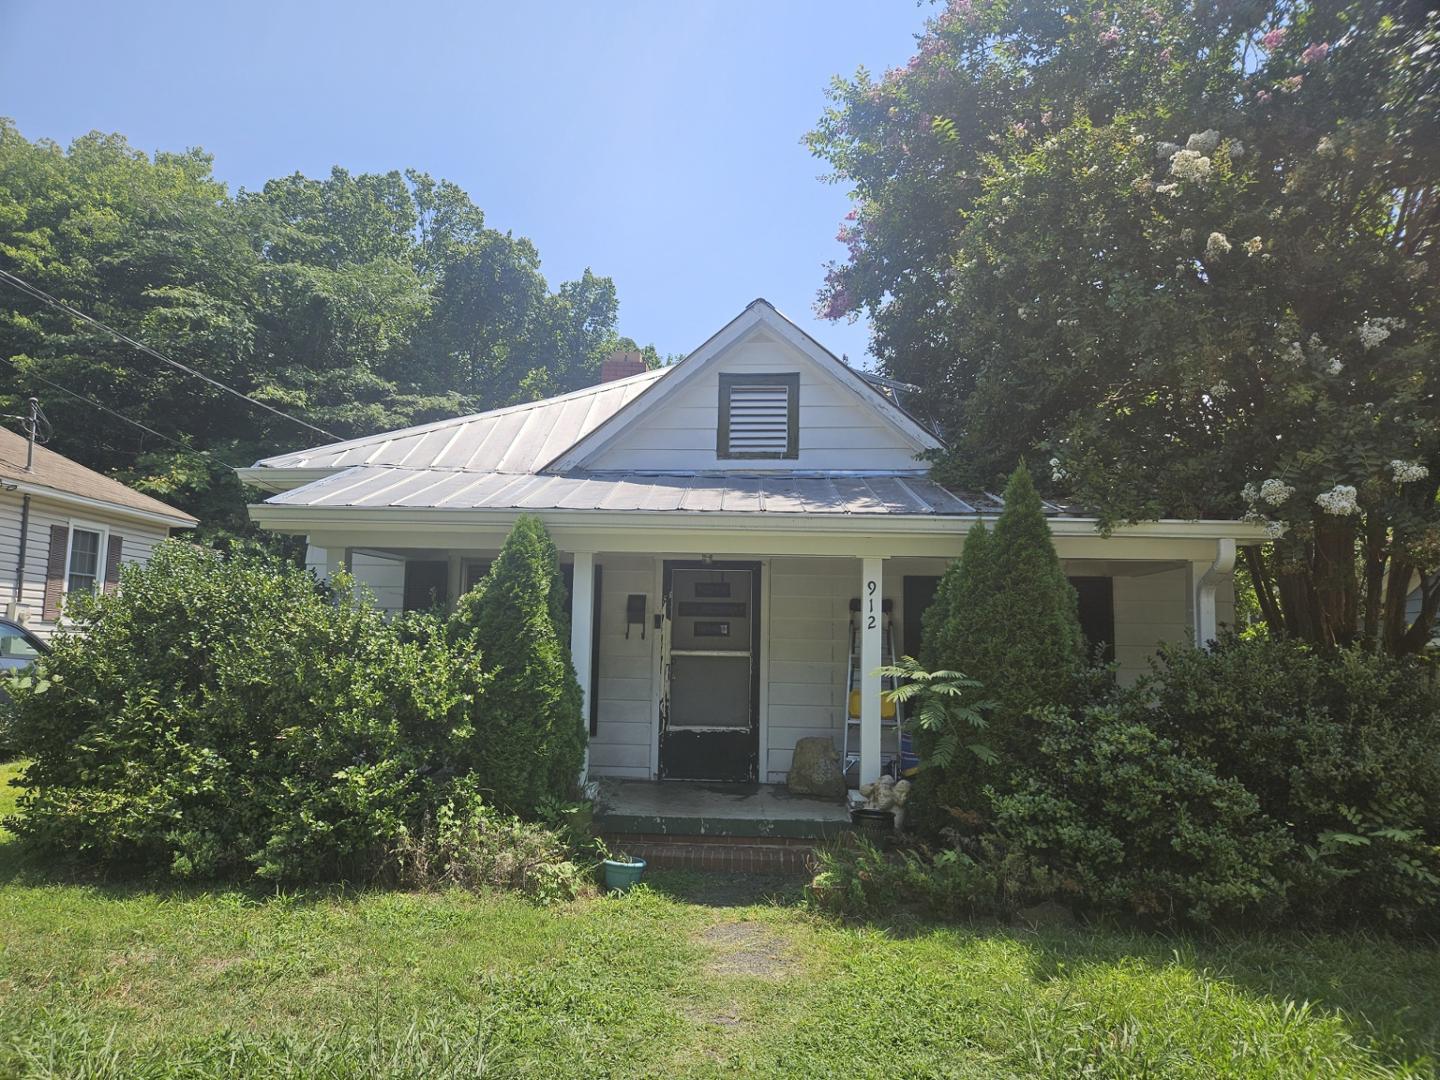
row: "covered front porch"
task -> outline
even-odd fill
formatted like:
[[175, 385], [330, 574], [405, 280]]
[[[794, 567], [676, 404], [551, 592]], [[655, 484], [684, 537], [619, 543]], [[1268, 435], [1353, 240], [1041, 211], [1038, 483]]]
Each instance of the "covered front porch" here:
[[[825, 738], [845, 760], [845, 779], [851, 788], [895, 767], [901, 731], [886, 712], [876, 668], [891, 656], [917, 652], [922, 614], [945, 567], [962, 552], [965, 522], [941, 518], [908, 522], [904, 532], [879, 523], [795, 517], [748, 529], [700, 513], [662, 522], [646, 515], [610, 525], [598, 514], [541, 514], [560, 550], [570, 595], [571, 651], [584, 695], [589, 741], [586, 780], [666, 782], [623, 790], [621, 817], [638, 817], [660, 806], [673, 819], [752, 820], [756, 829], [781, 828], [795, 807], [763, 785], [784, 785], [798, 740]], [[1234, 616], [1229, 579], [1235, 549], [1218, 522], [1211, 536], [1202, 522], [1137, 527], [1127, 536], [1099, 537], [1092, 522], [1059, 518], [1052, 525], [1059, 553], [1079, 592], [1086, 635], [1108, 646], [1122, 680], [1137, 677], [1160, 642], [1210, 637]], [[482, 576], [503, 541], [510, 522], [464, 529], [399, 521], [392, 514], [380, 528], [309, 533], [311, 563], [321, 575], [347, 566], [387, 610], [452, 603]], [[757, 787], [747, 793], [717, 786], [724, 781]], [[843, 818], [839, 800], [828, 811]]]

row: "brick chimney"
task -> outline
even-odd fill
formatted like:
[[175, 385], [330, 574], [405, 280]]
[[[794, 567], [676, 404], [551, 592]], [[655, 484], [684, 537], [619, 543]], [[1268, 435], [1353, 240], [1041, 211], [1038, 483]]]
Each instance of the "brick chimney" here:
[[647, 370], [641, 352], [637, 350], [619, 350], [612, 354], [601, 363], [600, 383], [605, 383], [639, 374]]

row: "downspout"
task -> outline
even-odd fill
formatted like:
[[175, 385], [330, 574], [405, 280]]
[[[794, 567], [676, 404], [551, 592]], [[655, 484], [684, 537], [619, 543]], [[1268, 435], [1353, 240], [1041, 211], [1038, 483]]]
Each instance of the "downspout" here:
[[20, 605], [22, 600], [24, 575], [27, 553], [28, 530], [30, 514], [31, 496], [27, 494], [22, 497], [22, 508], [17, 565], [12, 599], [6, 609], [6, 617], [12, 620], [18, 619]]
[[1199, 578], [1195, 586], [1195, 598], [1194, 625], [1196, 646], [1202, 648], [1218, 637], [1216, 597], [1220, 584], [1233, 575], [1237, 554], [1237, 547], [1234, 538], [1222, 538], [1217, 541], [1217, 554], [1215, 559]]

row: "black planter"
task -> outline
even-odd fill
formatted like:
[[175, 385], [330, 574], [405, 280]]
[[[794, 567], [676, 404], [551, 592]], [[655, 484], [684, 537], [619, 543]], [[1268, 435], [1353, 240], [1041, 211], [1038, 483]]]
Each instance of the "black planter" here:
[[857, 833], [877, 846], [885, 846], [893, 836], [895, 823], [894, 811], [858, 807], [851, 810], [851, 819]]

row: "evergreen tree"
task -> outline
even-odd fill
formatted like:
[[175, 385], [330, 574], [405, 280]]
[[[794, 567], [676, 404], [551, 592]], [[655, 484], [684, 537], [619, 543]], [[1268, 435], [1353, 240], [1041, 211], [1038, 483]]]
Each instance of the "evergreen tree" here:
[[[1070, 702], [1079, 690], [1079, 676], [1085, 666], [1085, 647], [1078, 620], [1077, 598], [1060, 565], [1038, 495], [1027, 469], [1022, 464], [1012, 475], [1005, 490], [1004, 509], [992, 534], [978, 522], [968, 535], [962, 559], [949, 568], [923, 621], [923, 658], [927, 668], [957, 670], [981, 682], [980, 696], [995, 703], [986, 740], [1000, 756], [994, 767], [968, 756], [947, 767], [923, 769], [915, 797], [921, 828], [944, 824], [945, 808], [979, 809], [982, 789], [989, 784], [1004, 789], [1009, 771], [1029, 757], [1034, 745], [1028, 714], [1038, 706]], [[923, 758], [927, 746], [922, 738], [918, 747]]]
[[546, 796], [564, 798], [572, 793], [582, 764], [585, 738], [581, 715], [582, 696], [569, 651], [569, 626], [566, 591], [560, 575], [557, 549], [538, 517], [520, 516], [482, 584], [462, 599], [451, 621], [451, 637], [469, 641], [478, 651], [483, 664], [494, 671], [482, 715], [477, 718], [473, 769], [496, 804], [517, 814], [532, 815]]

